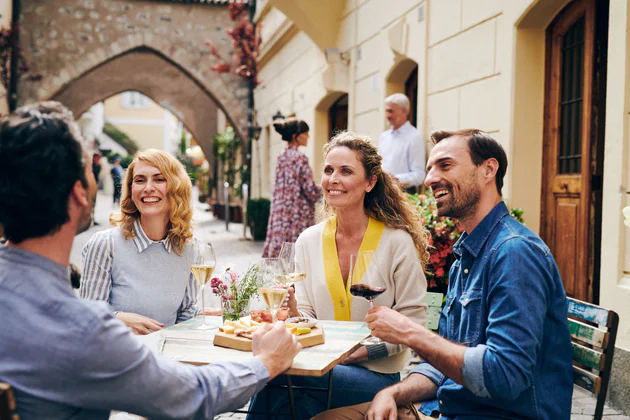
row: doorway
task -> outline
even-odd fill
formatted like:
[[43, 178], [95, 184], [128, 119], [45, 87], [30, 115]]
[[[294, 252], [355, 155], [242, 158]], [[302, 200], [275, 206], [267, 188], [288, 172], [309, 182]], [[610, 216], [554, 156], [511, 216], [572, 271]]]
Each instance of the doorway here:
[[541, 235], [550, 248], [556, 261], [568, 296], [598, 304], [600, 261], [603, 159], [608, 19], [608, 2], [595, 0], [576, 0], [568, 5], [554, 20], [547, 29], [545, 120], [543, 152]]

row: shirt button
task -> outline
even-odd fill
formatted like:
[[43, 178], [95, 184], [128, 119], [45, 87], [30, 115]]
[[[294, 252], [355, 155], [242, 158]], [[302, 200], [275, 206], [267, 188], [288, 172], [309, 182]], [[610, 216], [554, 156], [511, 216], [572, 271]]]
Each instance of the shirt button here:
[[340, 306], [343, 307], [345, 306], [345, 301], [343, 300], [340, 301]]
[[439, 404], [442, 405], [443, 404], [442, 400], [439, 400]]
[[464, 269], [464, 273], [467, 274], [468, 274], [469, 270], [468, 269]]

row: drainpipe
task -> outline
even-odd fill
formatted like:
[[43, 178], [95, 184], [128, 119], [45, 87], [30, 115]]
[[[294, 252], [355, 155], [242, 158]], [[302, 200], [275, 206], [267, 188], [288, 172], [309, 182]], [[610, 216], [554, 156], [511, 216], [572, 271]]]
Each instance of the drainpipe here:
[[12, 40], [11, 38], [12, 45], [10, 63], [10, 80], [7, 93], [8, 99], [9, 112], [13, 112], [17, 106], [17, 99], [19, 67], [19, 37], [20, 5], [20, 0], [12, 0], [12, 18], [11, 22]]
[[[254, 119], [255, 111], [254, 91], [255, 87], [254, 83], [250, 79], [248, 89], [248, 120], [247, 143], [247, 151], [246, 158], [247, 170], [244, 177], [243, 184], [247, 185], [251, 185], [252, 161], [252, 133], [251, 129], [256, 123]], [[244, 204], [244, 237], [246, 237], [246, 231], [248, 224], [249, 215], [246, 206], [250, 198], [250, 189], [248, 188], [243, 192]], [[254, 27], [254, 33], [256, 30], [256, 25], [254, 20], [256, 9], [256, 0], [250, 0], [249, 15], [249, 19]]]

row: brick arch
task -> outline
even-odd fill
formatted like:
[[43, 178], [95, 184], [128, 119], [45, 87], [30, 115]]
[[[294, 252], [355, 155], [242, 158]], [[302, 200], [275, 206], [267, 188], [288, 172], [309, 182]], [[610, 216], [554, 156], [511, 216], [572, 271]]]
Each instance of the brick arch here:
[[212, 137], [202, 123], [217, 106], [223, 110], [241, 138], [245, 139], [247, 124], [247, 86], [241, 78], [231, 74], [219, 75], [209, 69], [214, 62], [209, 58], [204, 41], [209, 40], [217, 45], [222, 56], [230, 56], [230, 46], [225, 37], [225, 28], [232, 25], [227, 7], [219, 5], [158, 3], [121, 0], [103, 2], [94, 0], [78, 0], [71, 2], [61, 0], [41, 1], [37, 0], [23, 4], [21, 45], [34, 73], [42, 74], [42, 80], [34, 82], [21, 81], [18, 91], [18, 104], [53, 98], [63, 100], [78, 114], [94, 103], [124, 90], [138, 90], [169, 108], [182, 119], [193, 134], [203, 142], [204, 153], [210, 157]]
[[[217, 130], [217, 101], [204, 87], [175, 64], [160, 54], [146, 47], [142, 47], [120, 55], [84, 73], [52, 95], [51, 99], [58, 100], [71, 109], [76, 116], [80, 115], [95, 103], [121, 92], [132, 90], [141, 92], [172, 112], [180, 119], [197, 140], [208, 159], [212, 161], [212, 145], [213, 137]], [[124, 69], [134, 69], [134, 73], [128, 74]]]

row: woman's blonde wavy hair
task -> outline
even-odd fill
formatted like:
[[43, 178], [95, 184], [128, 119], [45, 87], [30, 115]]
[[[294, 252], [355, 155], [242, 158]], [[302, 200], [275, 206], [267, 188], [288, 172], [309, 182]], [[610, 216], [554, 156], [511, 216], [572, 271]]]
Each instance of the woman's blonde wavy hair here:
[[190, 206], [192, 191], [192, 183], [183, 165], [167, 152], [155, 149], [147, 149], [136, 154], [126, 173], [122, 188], [121, 212], [111, 214], [110, 223], [114, 226], [119, 226], [127, 240], [134, 238], [133, 225], [135, 220], [139, 218], [140, 214], [131, 197], [131, 190], [134, 174], [134, 169], [138, 161], [142, 161], [159, 169], [167, 182], [167, 198], [170, 204], [170, 215], [167, 227], [167, 236], [176, 255], [182, 255], [185, 243], [192, 239], [192, 216], [193, 212]]
[[[344, 131], [335, 135], [324, 147], [324, 159], [331, 150], [338, 147], [345, 147], [358, 153], [361, 162], [365, 171], [367, 181], [376, 176], [377, 181], [372, 190], [366, 193], [364, 200], [364, 207], [368, 216], [382, 222], [387, 226], [394, 229], [401, 229], [407, 232], [411, 236], [418, 253], [422, 266], [425, 271], [429, 258], [429, 250], [428, 234], [420, 222], [419, 216], [399, 184], [387, 173], [382, 170], [382, 159], [377, 149], [371, 142], [369, 137], [349, 131]], [[329, 215], [335, 212], [324, 199], [324, 214]]]

